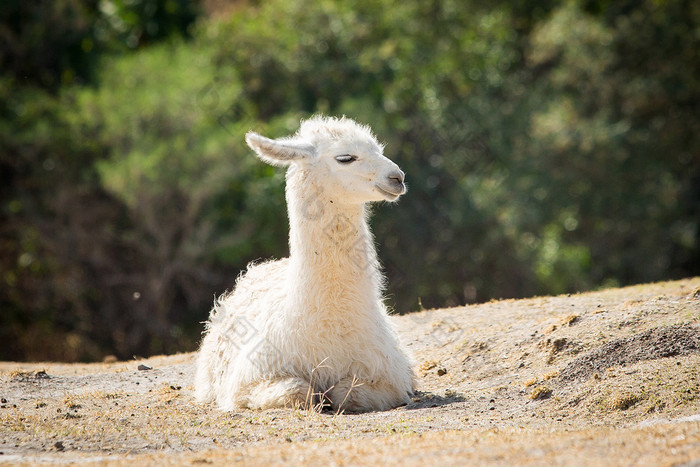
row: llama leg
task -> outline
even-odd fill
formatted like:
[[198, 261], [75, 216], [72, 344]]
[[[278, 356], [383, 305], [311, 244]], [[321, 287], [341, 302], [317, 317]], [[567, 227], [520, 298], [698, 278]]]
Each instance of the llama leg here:
[[204, 339], [197, 359], [195, 377], [194, 376], [195, 398], [201, 402], [213, 402], [216, 398], [214, 383], [214, 366], [218, 360], [213, 358], [214, 352], [213, 343], [215, 340], [211, 334], [207, 334]]
[[346, 377], [337, 383], [329, 393], [330, 400], [334, 411], [356, 412], [364, 412], [376, 410], [386, 410], [409, 403], [409, 392], [400, 390], [384, 381], [374, 383], [361, 381], [353, 377]]
[[285, 408], [310, 408], [314, 406], [316, 396], [312, 387], [309, 382], [301, 378], [293, 377], [289, 377], [268, 381], [263, 381], [252, 386], [247, 390], [248, 395], [243, 404], [252, 409]]

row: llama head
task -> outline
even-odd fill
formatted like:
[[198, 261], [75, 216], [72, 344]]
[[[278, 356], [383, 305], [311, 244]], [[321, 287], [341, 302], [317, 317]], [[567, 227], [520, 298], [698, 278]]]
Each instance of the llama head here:
[[296, 173], [301, 170], [305, 177], [328, 196], [348, 204], [358, 204], [374, 201], [394, 201], [406, 191], [404, 183], [404, 174], [397, 165], [383, 155], [383, 147], [374, 136], [369, 128], [345, 117], [339, 118], [316, 116], [301, 123], [300, 128], [295, 135], [272, 140], [250, 131], [246, 136], [246, 142], [256, 153], [260, 159], [272, 165], [287, 166]]

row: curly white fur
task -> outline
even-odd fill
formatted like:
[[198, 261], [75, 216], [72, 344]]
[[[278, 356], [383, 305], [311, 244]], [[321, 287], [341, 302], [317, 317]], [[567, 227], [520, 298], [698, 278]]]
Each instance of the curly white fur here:
[[324, 396], [335, 410], [360, 411], [385, 410], [407, 403], [415, 383], [412, 365], [389, 322], [382, 296], [383, 280], [367, 220], [367, 203], [374, 201], [394, 201], [405, 192], [404, 175], [396, 165], [383, 155], [383, 148], [368, 128], [344, 117], [340, 119], [319, 116], [303, 122], [298, 132], [291, 137], [272, 140], [251, 132], [246, 135], [246, 141], [262, 160], [274, 165], [288, 166], [286, 192], [290, 225], [290, 258], [249, 265], [247, 272], [239, 277], [234, 290], [218, 299], [211, 313], [197, 361], [195, 387], [197, 400], [217, 403], [224, 411], [239, 407], [259, 408], [309, 406], [311, 394]]

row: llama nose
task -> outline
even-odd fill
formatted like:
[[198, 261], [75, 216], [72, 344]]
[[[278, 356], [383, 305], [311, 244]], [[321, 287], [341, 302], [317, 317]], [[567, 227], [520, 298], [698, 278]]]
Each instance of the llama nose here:
[[402, 186], [404, 182], [405, 176], [405, 175], [402, 171], [398, 170], [398, 171], [393, 172], [386, 177], [393, 183]]

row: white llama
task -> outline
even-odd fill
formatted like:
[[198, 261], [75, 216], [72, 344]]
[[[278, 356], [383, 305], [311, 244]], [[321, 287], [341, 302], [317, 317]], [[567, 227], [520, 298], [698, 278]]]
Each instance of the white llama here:
[[247, 272], [239, 277], [234, 290], [218, 299], [211, 313], [197, 361], [195, 381], [196, 396], [199, 401], [216, 402], [223, 411], [241, 407], [261, 409], [276, 407], [308, 407], [321, 399], [337, 410], [356, 412], [390, 409], [408, 402], [415, 382], [412, 366], [389, 321], [382, 296], [383, 279], [367, 221], [369, 201], [394, 201], [405, 192], [404, 174], [399, 167], [383, 155], [383, 146], [379, 144], [369, 128], [350, 119], [317, 116], [303, 122], [295, 136], [273, 140], [249, 131], [245, 139], [261, 160], [273, 165], [287, 166], [286, 191], [290, 228], [290, 257], [248, 266]]

